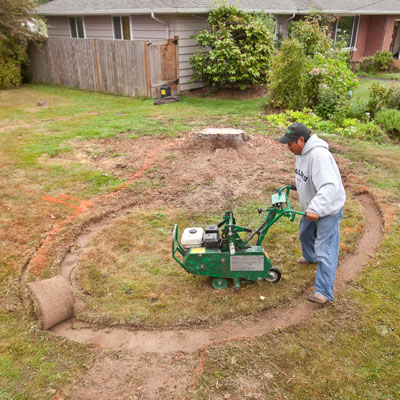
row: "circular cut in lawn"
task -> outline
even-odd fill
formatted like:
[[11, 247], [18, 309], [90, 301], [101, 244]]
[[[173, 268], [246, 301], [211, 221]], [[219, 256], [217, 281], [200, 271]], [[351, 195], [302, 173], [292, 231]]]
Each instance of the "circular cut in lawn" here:
[[[240, 292], [236, 293], [230, 281], [224, 290], [217, 290], [212, 287], [210, 278], [188, 274], [171, 256], [171, 239], [173, 225], [178, 223], [181, 235], [185, 227], [213, 225], [220, 223], [225, 209], [207, 213], [183, 209], [170, 210], [162, 207], [156, 207], [152, 210], [143, 207], [134, 209], [130, 215], [115, 220], [101, 231], [89, 244], [80, 262], [79, 281], [83, 291], [87, 293], [85, 306], [77, 315], [78, 319], [102, 325], [118, 325], [122, 324], [139, 327], [167, 327], [205, 324], [240, 315], [245, 315], [261, 311], [289, 301], [312, 285], [317, 265], [298, 265], [295, 261], [301, 254], [298, 239], [298, 219], [293, 223], [284, 217], [272, 227], [263, 244], [273, 264], [282, 271], [282, 279], [276, 284], [264, 281], [243, 283]], [[363, 218], [359, 202], [348, 193], [348, 202], [341, 228], [341, 254], [352, 251], [355, 247], [358, 234], [362, 230]], [[246, 200], [239, 197], [232, 206], [238, 225], [253, 228], [259, 227], [260, 219], [257, 208], [266, 204], [265, 198]]]

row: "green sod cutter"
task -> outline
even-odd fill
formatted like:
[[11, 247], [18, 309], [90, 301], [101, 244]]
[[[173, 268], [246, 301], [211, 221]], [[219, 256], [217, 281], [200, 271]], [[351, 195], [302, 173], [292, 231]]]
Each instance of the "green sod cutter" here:
[[[232, 211], [226, 211], [222, 221], [218, 225], [202, 228], [194, 227], [185, 229], [180, 242], [178, 240], [178, 225], [174, 225], [172, 240], [172, 256], [186, 271], [192, 274], [213, 277], [212, 286], [216, 289], [224, 289], [227, 285], [227, 279], [233, 279], [235, 290], [240, 290], [240, 280], [255, 281], [265, 280], [275, 283], [279, 281], [281, 277], [280, 269], [273, 267], [269, 257], [262, 244], [267, 233], [272, 225], [282, 217], [287, 217], [293, 223], [296, 214], [304, 216], [303, 212], [291, 209], [289, 201], [289, 193], [291, 189], [295, 191], [295, 186], [284, 186], [272, 195], [272, 205], [266, 209], [258, 209], [258, 213], [267, 212], [265, 219], [259, 227], [253, 230], [236, 225], [235, 218]], [[255, 245], [248, 244], [257, 235], [257, 241]], [[244, 232], [249, 236], [243, 239], [239, 234]], [[178, 253], [183, 257], [182, 261], [177, 257]]]

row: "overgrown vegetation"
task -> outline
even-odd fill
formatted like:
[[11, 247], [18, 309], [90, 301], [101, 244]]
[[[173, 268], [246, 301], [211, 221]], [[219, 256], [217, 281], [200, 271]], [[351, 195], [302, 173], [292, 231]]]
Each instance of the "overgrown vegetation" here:
[[393, 55], [390, 51], [384, 50], [378, 50], [373, 56], [365, 57], [355, 63], [356, 73], [373, 74], [379, 72], [379, 71], [400, 72], [400, 64], [399, 60], [394, 59]]
[[378, 112], [375, 116], [375, 121], [383, 127], [387, 131], [394, 136], [400, 138], [400, 111], [395, 109], [385, 109]]
[[317, 54], [327, 54], [333, 46], [332, 40], [329, 34], [329, 25], [333, 23], [334, 18], [329, 16], [322, 16], [321, 14], [314, 12], [304, 17], [304, 19], [292, 22], [289, 26], [289, 39], [297, 39], [302, 44], [305, 55], [312, 58]]
[[280, 51], [273, 57], [270, 76], [269, 93], [269, 104], [273, 107], [280, 108], [287, 107], [293, 109], [302, 109], [308, 102], [306, 90], [308, 66], [307, 65], [307, 58], [304, 52], [302, 44], [296, 39], [283, 41]]
[[0, 89], [15, 87], [21, 84], [22, 80], [22, 69], [28, 64], [27, 47], [29, 41], [36, 43], [43, 39], [43, 32], [44, 26], [41, 21], [32, 16], [32, 11], [38, 4], [36, 0], [23, 0], [19, 1], [9, 0], [0, 0]]
[[357, 85], [356, 77], [349, 68], [349, 56], [347, 52], [339, 48], [334, 50], [333, 42], [328, 34], [328, 26], [322, 23], [322, 17], [318, 14], [313, 14], [291, 24], [290, 39], [283, 42], [281, 48], [273, 58], [270, 76], [270, 97], [269, 106], [299, 110], [305, 107], [313, 108], [317, 115], [325, 119], [341, 119], [348, 104], [350, 94]]
[[247, 13], [236, 8], [232, 5], [225, 4], [217, 8], [211, 10], [208, 19], [209, 27], [194, 36], [200, 46], [190, 61], [194, 71], [193, 80], [203, 82], [207, 87], [214, 88], [225, 86], [234, 86], [243, 89], [247, 86], [265, 83], [267, 79], [267, 74], [270, 67], [270, 61], [273, 51], [272, 18], [260, 13]]

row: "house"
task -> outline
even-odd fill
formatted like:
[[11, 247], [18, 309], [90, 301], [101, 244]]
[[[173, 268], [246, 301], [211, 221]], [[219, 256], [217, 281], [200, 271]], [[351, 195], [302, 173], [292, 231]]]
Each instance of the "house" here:
[[[92, 39], [118, 41], [132, 41], [145, 40], [151, 42], [159, 40], [177, 39], [177, 68], [178, 82], [177, 91], [183, 91], [202, 86], [191, 82], [191, 70], [189, 60], [197, 48], [196, 41], [192, 37], [194, 33], [207, 27], [207, 17], [210, 10], [216, 3], [212, 0], [95, 0], [53, 0], [37, 8], [37, 14], [46, 18], [49, 38]], [[352, 59], [357, 60], [365, 56], [373, 55], [377, 50], [390, 50], [394, 55], [398, 55], [400, 48], [400, 0], [239, 0], [229, 0], [229, 2], [242, 9], [250, 11], [263, 11], [274, 16], [277, 22], [276, 28], [285, 38], [289, 23], [315, 10], [338, 16], [332, 30], [334, 41], [345, 39], [352, 52]]]

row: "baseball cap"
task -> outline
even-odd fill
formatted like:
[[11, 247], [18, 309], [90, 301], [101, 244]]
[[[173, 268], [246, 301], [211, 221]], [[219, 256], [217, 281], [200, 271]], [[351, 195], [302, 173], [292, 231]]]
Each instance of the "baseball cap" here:
[[307, 137], [309, 136], [311, 132], [309, 128], [305, 125], [301, 123], [294, 123], [287, 128], [284, 135], [278, 139], [280, 143], [286, 144], [290, 142], [291, 141], [296, 140], [300, 137]]

